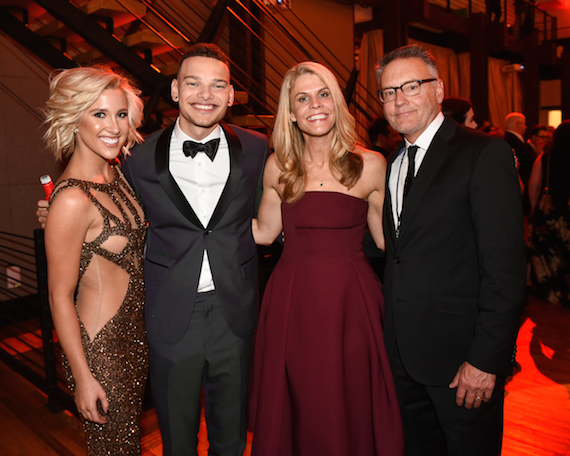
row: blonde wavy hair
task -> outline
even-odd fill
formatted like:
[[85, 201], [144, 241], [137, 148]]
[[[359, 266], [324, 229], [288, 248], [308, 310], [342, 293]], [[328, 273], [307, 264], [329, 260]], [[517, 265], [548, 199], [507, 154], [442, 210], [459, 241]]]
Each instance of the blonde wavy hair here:
[[305, 145], [303, 134], [296, 124], [290, 119], [291, 109], [291, 90], [298, 77], [308, 74], [317, 75], [329, 90], [335, 107], [336, 122], [333, 128], [333, 137], [330, 158], [330, 171], [337, 171], [340, 176], [339, 182], [349, 189], [353, 187], [361, 176], [363, 166], [362, 157], [355, 152], [357, 142], [356, 125], [354, 117], [350, 114], [337, 79], [331, 71], [321, 64], [310, 61], [300, 63], [289, 69], [284, 78], [281, 88], [279, 103], [272, 138], [272, 142], [278, 167], [282, 172], [279, 182], [284, 184], [283, 197], [284, 201], [291, 203], [297, 201], [304, 195], [307, 175], [303, 159], [303, 153]]
[[65, 70], [56, 70], [50, 77], [50, 95], [44, 109], [45, 123], [48, 127], [44, 136], [47, 146], [52, 150], [57, 161], [61, 161], [64, 157], [68, 157], [73, 153], [76, 144], [75, 131], [82, 121], [86, 112], [98, 99], [103, 91], [109, 89], [121, 89], [126, 97], [127, 103], [129, 130], [127, 142], [123, 148], [123, 153], [128, 154], [128, 150], [136, 143], [141, 143], [143, 139], [136, 129], [141, 125], [143, 116], [143, 103], [139, 96], [141, 92], [126, 78], [105, 67], [79, 67]]

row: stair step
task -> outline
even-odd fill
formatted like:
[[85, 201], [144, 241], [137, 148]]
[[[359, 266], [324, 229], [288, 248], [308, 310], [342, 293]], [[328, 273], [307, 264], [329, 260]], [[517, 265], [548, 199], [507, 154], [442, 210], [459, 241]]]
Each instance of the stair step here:
[[104, 57], [102, 52], [94, 48], [74, 56], [73, 55], [73, 60], [77, 63], [81, 65], [85, 64], [94, 63], [99, 60]]
[[[122, 26], [129, 23], [146, 14], [146, 6], [135, 0], [121, 0], [121, 5], [115, 0], [92, 0], [79, 7], [84, 13], [113, 18], [114, 27]], [[46, 13], [38, 18], [39, 22], [46, 21], [50, 21], [35, 31], [42, 36], [55, 36], [65, 38], [69, 37], [73, 32], [62, 22], [58, 20], [51, 20], [51, 15]]]
[[74, 33], [71, 29], [67, 28], [65, 24], [58, 20], [54, 20], [37, 29], [36, 33], [42, 36], [51, 36], [63, 38], [67, 38]]
[[161, 69], [162, 74], [166, 75], [167, 76], [176, 76], [177, 73], [179, 68], [179, 62], [173, 62], [169, 64], [168, 64], [162, 68]]
[[[179, 35], [173, 34], [163, 34], [162, 36], [171, 43], [169, 44], [166, 41], [149, 30], [143, 30], [134, 33], [134, 34], [123, 37], [122, 42], [129, 47], [134, 48], [142, 48], [151, 49], [154, 56], [169, 52], [173, 50], [171, 44], [177, 47], [181, 47], [185, 42]], [[73, 57], [74, 61], [80, 64], [87, 64], [100, 59], [105, 59], [103, 53], [96, 49], [91, 49]]]
[[119, 3], [115, 0], [90, 0], [89, 2], [81, 6], [80, 9], [86, 13], [113, 18], [114, 24], [116, 26], [121, 26], [145, 15], [147, 11], [146, 6], [138, 1], [134, 0], [123, 0]]
[[173, 33], [165, 33], [160, 36], [149, 30], [141, 30], [124, 37], [121, 42], [130, 47], [138, 47], [152, 49], [153, 55], [157, 55], [171, 51], [175, 48], [181, 48], [187, 42], [180, 36]]

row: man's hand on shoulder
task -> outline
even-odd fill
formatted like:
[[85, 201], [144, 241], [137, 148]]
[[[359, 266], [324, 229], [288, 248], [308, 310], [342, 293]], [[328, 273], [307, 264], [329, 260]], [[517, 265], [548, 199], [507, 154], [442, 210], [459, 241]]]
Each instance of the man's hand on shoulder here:
[[41, 226], [41, 228], [45, 228], [46, 220], [47, 222], [48, 208], [48, 201], [47, 201], [43, 199], [37, 202], [37, 206], [36, 215]]

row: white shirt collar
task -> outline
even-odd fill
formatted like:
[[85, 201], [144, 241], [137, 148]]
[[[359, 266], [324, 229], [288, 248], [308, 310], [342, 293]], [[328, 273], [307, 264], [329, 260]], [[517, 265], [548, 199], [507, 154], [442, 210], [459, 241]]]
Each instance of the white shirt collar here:
[[[424, 150], [428, 149], [435, 136], [445, 119], [445, 117], [441, 111], [440, 111], [434, 119], [416, 140], [413, 144]], [[405, 138], [406, 149], [412, 144]]]
[[181, 145], [184, 141], [189, 140], [200, 143], [205, 143], [213, 139], [221, 138], [221, 128], [219, 124], [214, 129], [207, 137], [201, 140], [197, 140], [184, 133], [179, 124], [180, 120], [179, 116], [176, 121], [174, 129], [174, 133], [178, 141], [179, 141]]

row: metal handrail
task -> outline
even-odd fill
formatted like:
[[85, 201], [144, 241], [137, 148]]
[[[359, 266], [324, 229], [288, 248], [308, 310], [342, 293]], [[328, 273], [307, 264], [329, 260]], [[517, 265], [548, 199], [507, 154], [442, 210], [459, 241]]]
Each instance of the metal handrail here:
[[[43, 230], [34, 230], [34, 238], [0, 230], [0, 267], [17, 266], [21, 276], [17, 280], [7, 273], [0, 273], [0, 344], [0, 358], [44, 392], [48, 398], [48, 407], [55, 412], [70, 407], [72, 401], [66, 389], [60, 387], [64, 380], [58, 373], [58, 364], [55, 353], [60, 350], [54, 340], [52, 323], [47, 294], [47, 265], [45, 259], [45, 250], [43, 242]], [[15, 283], [14, 288], [9, 288], [9, 283]]]

